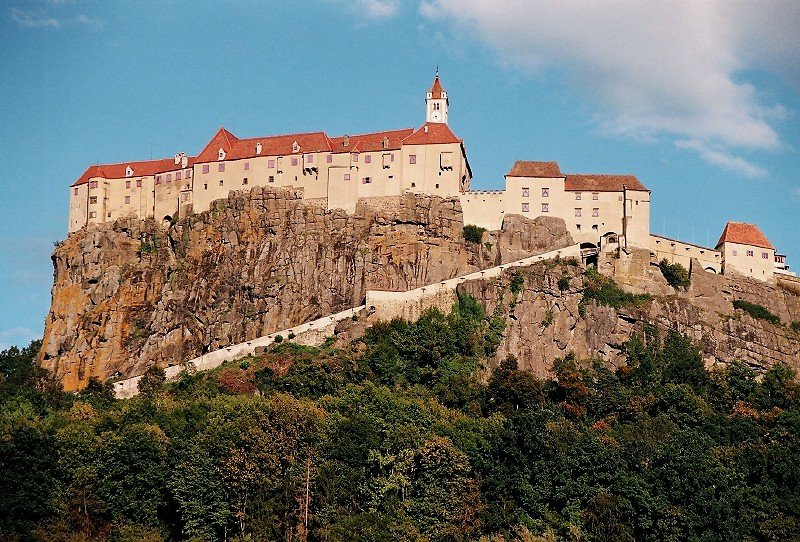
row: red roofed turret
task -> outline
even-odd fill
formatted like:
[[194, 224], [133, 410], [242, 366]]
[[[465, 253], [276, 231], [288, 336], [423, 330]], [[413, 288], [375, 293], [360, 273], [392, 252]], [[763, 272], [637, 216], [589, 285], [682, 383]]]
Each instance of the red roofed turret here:
[[448, 113], [449, 99], [447, 93], [443, 88], [439, 81], [438, 68], [432, 85], [426, 95], [426, 123], [438, 123], [447, 124], [448, 120]]

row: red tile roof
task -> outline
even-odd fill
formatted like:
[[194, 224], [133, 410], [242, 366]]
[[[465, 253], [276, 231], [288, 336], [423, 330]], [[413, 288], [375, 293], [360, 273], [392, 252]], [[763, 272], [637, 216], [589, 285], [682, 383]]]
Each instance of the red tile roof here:
[[402, 141], [404, 145], [444, 144], [457, 143], [462, 143], [462, 140], [457, 137], [450, 129], [447, 124], [439, 123], [426, 123]]
[[565, 177], [565, 191], [615, 192], [620, 192], [624, 189], [642, 191], [650, 191], [633, 175], [606, 175], [584, 174], [567, 174]]
[[[404, 140], [414, 132], [414, 128], [407, 128], [398, 130], [343, 136], [331, 138], [331, 150], [336, 153], [378, 151], [393, 149], [400, 149]], [[385, 139], [387, 143], [386, 147], [383, 144]], [[348, 144], [344, 145], [346, 139]]]
[[521, 177], [557, 178], [563, 176], [560, 171], [559, 165], [555, 162], [521, 161], [516, 161], [506, 176]]
[[440, 82], [438, 74], [435, 77], [435, 78], [431, 87], [428, 92], [431, 94], [432, 99], [441, 99], [443, 94], [444, 90]]
[[218, 160], [218, 153], [219, 149], [223, 149], [228, 157], [235, 143], [239, 141], [234, 135], [223, 127], [221, 127], [204, 148], [197, 156], [196, 162], [208, 162]]
[[[95, 165], [90, 166], [72, 186], [76, 186], [84, 184], [88, 182], [90, 178], [118, 179], [125, 178], [127, 168], [131, 167], [133, 173], [131, 177], [151, 176], [161, 172], [177, 170], [182, 168], [180, 164], [176, 165], [173, 158], [111, 164]], [[190, 167], [194, 162], [194, 158], [188, 156], [189, 162], [187, 167]]]
[[748, 245], [774, 250], [776, 249], [768, 240], [756, 225], [747, 223], [729, 222], [726, 225], [722, 234], [716, 246], [718, 247], [727, 242]]

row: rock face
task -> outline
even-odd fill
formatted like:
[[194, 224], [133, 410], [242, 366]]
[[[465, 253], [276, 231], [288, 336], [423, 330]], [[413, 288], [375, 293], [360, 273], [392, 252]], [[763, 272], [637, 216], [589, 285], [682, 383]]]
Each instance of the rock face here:
[[154, 364], [168, 365], [361, 304], [367, 289], [406, 290], [460, 275], [529, 254], [572, 244], [563, 222], [515, 218], [503, 231], [486, 233], [492, 244], [467, 244], [462, 237], [463, 222], [459, 200], [408, 194], [400, 197], [363, 199], [351, 216], [342, 211], [329, 211], [288, 191], [258, 188], [214, 202], [211, 211], [185, 218], [174, 225], [127, 219], [77, 232], [59, 245], [53, 254], [54, 278], [51, 309], [47, 319], [39, 362], [62, 379], [65, 389], [82, 389], [90, 377], [135, 376]]
[[[789, 324], [800, 320], [800, 296], [789, 289], [744, 278], [731, 278], [705, 272], [700, 265], [694, 266], [688, 291], [676, 290], [667, 284], [656, 265], [650, 262], [649, 251], [636, 251], [627, 254], [623, 251], [618, 258], [607, 255], [600, 258], [599, 269], [628, 291], [652, 294], [652, 301], [617, 309], [585, 303], [582, 312], [579, 307], [583, 294], [582, 268], [545, 262], [519, 271], [524, 278], [524, 285], [517, 294], [510, 291], [510, 272], [500, 280], [467, 282], [458, 288], [478, 298], [488, 313], [493, 313], [498, 306], [505, 315], [506, 329], [496, 360], [512, 354], [518, 358], [520, 366], [543, 376], [549, 371], [554, 360], [572, 352], [580, 359], [599, 358], [612, 367], [624, 363], [622, 345], [635, 333], [643, 334], [646, 325], [655, 326], [662, 334], [673, 329], [689, 336], [700, 345], [707, 366], [739, 359], [760, 371], [780, 361], [800, 370], [800, 333], [791, 329]], [[735, 299], [741, 299], [767, 307], [781, 318], [781, 326], [753, 318], [732, 306]], [[563, 291], [557, 286], [560, 278], [567, 278], [570, 286]]]

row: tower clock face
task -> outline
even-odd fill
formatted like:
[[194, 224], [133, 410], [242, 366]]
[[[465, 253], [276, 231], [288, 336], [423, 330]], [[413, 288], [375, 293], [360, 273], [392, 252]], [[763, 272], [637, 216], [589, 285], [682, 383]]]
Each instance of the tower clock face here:
[[433, 111], [431, 115], [431, 119], [434, 121], [438, 121], [441, 119], [441, 115], [440, 112], [436, 111]]

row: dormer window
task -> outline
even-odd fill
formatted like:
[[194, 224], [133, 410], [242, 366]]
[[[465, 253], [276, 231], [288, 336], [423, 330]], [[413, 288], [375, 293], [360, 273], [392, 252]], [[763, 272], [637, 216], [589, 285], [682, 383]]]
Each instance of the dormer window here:
[[349, 136], [347, 135], [345, 135], [342, 142], [342, 146], [344, 147], [348, 147], [349, 145]]
[[300, 146], [297, 141], [294, 141], [292, 145], [292, 152], [295, 153], [296, 153], [300, 152]]
[[256, 154], [259, 155], [262, 153], [262, 143], [260, 142], [259, 141], [256, 145]]
[[224, 160], [226, 156], [226, 154], [225, 152], [221, 147], [218, 151], [218, 160]]
[[126, 177], [130, 177], [133, 176], [133, 171], [131, 167], [129, 165], [126, 169], [125, 173]]
[[384, 137], [382, 141], [382, 147], [385, 149], [387, 149], [389, 145], [389, 141], [388, 137]]

